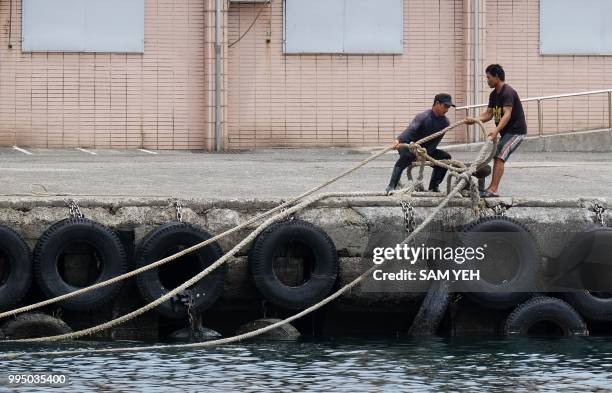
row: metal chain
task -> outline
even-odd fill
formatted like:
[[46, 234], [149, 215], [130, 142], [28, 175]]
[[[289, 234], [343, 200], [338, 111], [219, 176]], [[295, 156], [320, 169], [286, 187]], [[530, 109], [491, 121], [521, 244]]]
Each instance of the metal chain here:
[[603, 215], [604, 211], [605, 213], [605, 209], [604, 207], [597, 203], [596, 203], [591, 210], [595, 213], [595, 222], [599, 224], [603, 227], [606, 227]]
[[187, 312], [190, 325], [192, 332], [195, 324], [195, 311], [193, 307], [194, 305], [194, 299], [191, 290], [188, 289], [179, 294], [180, 301], [184, 304], [187, 309]]
[[498, 205], [494, 206], [493, 210], [495, 214], [495, 215], [502, 216], [506, 216], [506, 212], [507, 210], [505, 206], [501, 204], [496, 204]]
[[57, 307], [54, 311], [51, 312], [51, 315], [56, 318], [61, 319], [63, 318], [63, 311], [61, 307]]
[[179, 200], [175, 200], [173, 203], [174, 208], [175, 206], [176, 212], [176, 217], [177, 221], [182, 222], [183, 222], [183, 207]]
[[406, 233], [412, 233], [416, 227], [416, 222], [414, 217], [415, 215], [415, 211], [411, 203], [403, 200], [401, 202], [401, 206], [404, 214], [404, 218], [405, 228]]
[[84, 218], [84, 216], [79, 207], [76, 201], [72, 200], [70, 200], [69, 203], [69, 209], [71, 217], [76, 218]]

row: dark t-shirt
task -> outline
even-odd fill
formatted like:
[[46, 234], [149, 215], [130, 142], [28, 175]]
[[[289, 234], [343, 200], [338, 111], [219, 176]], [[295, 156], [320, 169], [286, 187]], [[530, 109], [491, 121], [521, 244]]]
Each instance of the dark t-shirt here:
[[513, 108], [508, 122], [504, 128], [500, 133], [502, 135], [507, 134], [527, 134], [527, 129], [523, 107], [519, 97], [516, 91], [511, 86], [504, 84], [499, 95], [494, 89], [490, 94], [488, 107], [492, 108], [495, 125], [498, 126], [500, 121], [504, 114], [503, 109], [504, 106], [510, 106]]
[[[438, 117], [434, 114], [433, 110], [429, 109], [415, 116], [414, 118], [407, 128], [396, 138], [402, 143], [416, 142], [421, 139], [433, 134], [449, 126], [450, 122], [446, 116]], [[427, 150], [429, 154], [435, 149], [443, 137], [441, 136], [421, 145]]]

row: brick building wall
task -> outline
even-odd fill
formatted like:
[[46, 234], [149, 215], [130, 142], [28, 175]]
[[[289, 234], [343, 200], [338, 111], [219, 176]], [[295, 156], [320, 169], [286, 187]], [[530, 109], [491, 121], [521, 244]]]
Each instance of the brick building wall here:
[[[452, 94], [458, 105], [473, 104], [472, 6], [480, 2], [480, 47], [478, 103], [486, 101], [489, 90], [484, 81], [484, 66], [498, 61], [506, 68], [508, 81], [523, 98], [612, 87], [612, 56], [542, 56], [539, 52], [539, 4], [541, 0], [404, 0], [404, 54], [398, 55], [283, 55], [283, 0], [272, 0], [270, 5], [223, 1], [223, 146], [230, 149], [267, 147], [352, 146], [388, 144], [417, 113], [430, 106], [433, 95], [442, 91]], [[145, 54], [85, 53], [21, 53], [21, 1], [0, 0], [0, 108], [0, 146], [178, 149], [212, 149], [214, 145], [214, 0], [145, 0]], [[608, 124], [607, 96], [601, 95], [543, 102], [544, 133], [602, 127]], [[525, 104], [530, 134], [538, 134], [536, 103]], [[461, 127], [447, 136], [445, 142], [465, 141], [467, 129]], [[261, 7], [265, 8], [251, 30], [238, 44], [228, 48], [250, 26]], [[466, 113], [449, 111], [451, 121], [461, 119]]]
[[[386, 143], [402, 130], [416, 113], [430, 107], [435, 94], [444, 91], [450, 93], [459, 102], [465, 102], [463, 18], [462, 0], [443, 0], [439, 1], [409, 0], [404, 4], [404, 53], [400, 55], [286, 55], [282, 53], [283, 25], [283, 1], [273, 1], [262, 13], [251, 31], [236, 45], [228, 50], [228, 113], [226, 131], [229, 146], [235, 148], [270, 146], [295, 146], [366, 145]], [[228, 40], [232, 43], [248, 28], [261, 8], [261, 4], [231, 3], [229, 10]]]
[[213, 54], [211, 37], [206, 34], [212, 20], [214, 26], [214, 0], [145, 0], [145, 54], [86, 53], [21, 53], [21, 1], [2, 1], [0, 5], [0, 85], [0, 146], [14, 145], [52, 148], [61, 147], [180, 149], [210, 149], [212, 141], [211, 92], [214, 88], [209, 78]]

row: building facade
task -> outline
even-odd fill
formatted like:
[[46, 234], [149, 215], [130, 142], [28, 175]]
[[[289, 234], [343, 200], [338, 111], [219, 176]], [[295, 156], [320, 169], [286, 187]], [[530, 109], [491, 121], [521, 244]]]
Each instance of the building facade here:
[[[551, 9], [550, 0], [400, 0], [400, 32], [393, 31], [401, 40], [401, 49], [395, 53], [355, 53], [336, 49], [289, 51], [287, 45], [299, 41], [286, 27], [303, 27], [306, 41], [326, 19], [331, 26], [341, 22], [328, 1], [314, 18], [290, 16], [290, 2], [305, 0], [224, 1], [221, 20], [223, 73], [221, 141], [223, 149], [246, 149], [268, 147], [368, 146], [389, 144], [417, 113], [430, 106], [436, 92], [449, 92], [458, 105], [486, 102], [489, 91], [484, 78], [484, 68], [492, 62], [504, 65], [508, 83], [518, 91], [522, 98], [610, 88], [612, 84], [612, 59], [604, 48], [593, 53], [580, 53], [573, 47], [560, 47], [560, 53], [543, 53], [542, 36], [555, 28], [541, 23], [545, 17], [554, 21], [573, 10]], [[215, 149], [215, 0], [144, 0], [144, 44], [142, 53], [75, 51], [26, 51], [23, 46], [34, 22], [23, 28], [25, 0], [0, 0], [0, 141], [0, 146], [171, 149]], [[544, 102], [543, 113], [543, 133], [602, 127], [608, 123], [607, 98], [604, 94]], [[525, 105], [530, 135], [538, 132], [537, 108], [534, 102]], [[446, 137], [447, 142], [466, 141], [467, 130], [460, 127]], [[451, 122], [465, 117], [465, 111], [449, 111]], [[394, 0], [386, 0], [392, 8]]]

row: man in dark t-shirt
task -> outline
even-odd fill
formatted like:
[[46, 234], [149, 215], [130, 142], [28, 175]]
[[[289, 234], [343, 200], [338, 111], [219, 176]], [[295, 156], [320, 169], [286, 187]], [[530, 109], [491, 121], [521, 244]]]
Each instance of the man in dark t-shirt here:
[[[527, 132], [526, 122], [523, 108], [518, 94], [512, 87], [505, 83], [505, 72], [499, 64], [492, 64], [486, 68], [487, 84], [494, 89], [490, 94], [487, 111], [478, 116], [480, 121], [487, 122], [494, 118], [496, 128], [487, 135], [492, 138], [501, 136], [494, 159], [493, 174], [491, 183], [488, 188], [481, 192], [481, 197], [498, 197], [498, 187], [504, 172], [505, 163], [513, 152], [521, 143]], [[469, 117], [465, 119], [466, 124], [474, 124], [475, 120]]]
[[[411, 123], [397, 138], [394, 145], [397, 147], [400, 143], [408, 143], [417, 141], [441, 130], [449, 126], [449, 121], [446, 114], [451, 106], [455, 106], [450, 95], [445, 93], [440, 93], [435, 96], [432, 108], [425, 111], [415, 116]], [[401, 176], [403, 170], [407, 167], [411, 165], [416, 158], [407, 148], [399, 148], [398, 152], [400, 156], [395, 165], [391, 177], [390, 182], [386, 189], [387, 195], [396, 188]], [[451, 158], [450, 154], [437, 148], [437, 147], [443, 136], [441, 136], [421, 145], [430, 156], [439, 160]], [[429, 190], [437, 192], [447, 170], [444, 168], [436, 166], [433, 170], [429, 186]]]

